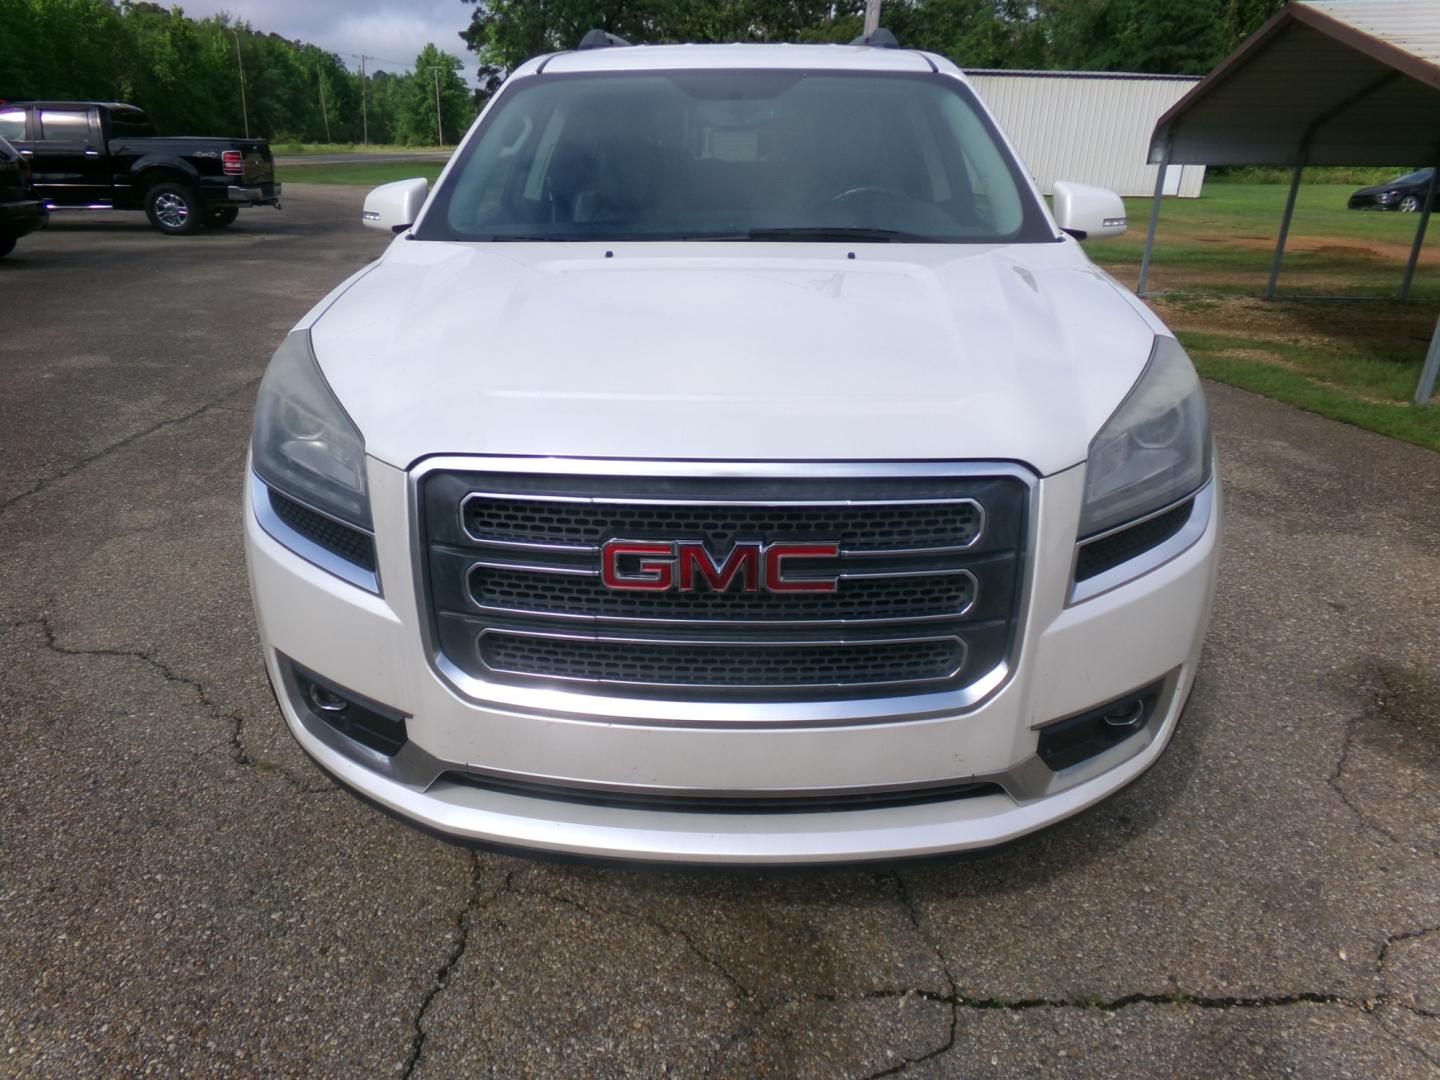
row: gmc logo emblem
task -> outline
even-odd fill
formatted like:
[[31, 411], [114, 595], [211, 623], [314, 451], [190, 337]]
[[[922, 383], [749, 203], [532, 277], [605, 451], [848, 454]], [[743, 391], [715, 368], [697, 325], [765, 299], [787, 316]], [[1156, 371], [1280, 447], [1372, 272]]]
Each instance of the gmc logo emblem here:
[[837, 559], [840, 550], [837, 543], [764, 543], [756, 541], [737, 542], [723, 561], [718, 561], [701, 541], [644, 542], [617, 539], [606, 542], [602, 549], [602, 581], [611, 590], [692, 592], [698, 589], [702, 581], [712, 590], [723, 593], [737, 587], [741, 591], [836, 593], [839, 578], [789, 578], [785, 572], [787, 559]]

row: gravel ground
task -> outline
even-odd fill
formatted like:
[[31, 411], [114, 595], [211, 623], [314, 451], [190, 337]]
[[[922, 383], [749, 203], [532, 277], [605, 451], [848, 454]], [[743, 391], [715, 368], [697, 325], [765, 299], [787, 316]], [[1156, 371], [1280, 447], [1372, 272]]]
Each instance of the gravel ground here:
[[1121, 1076], [1440, 1076], [1440, 457], [1226, 388], [1209, 388], [1228, 483], [1229, 529], [1212, 636], [1200, 682], [1170, 752], [1141, 780], [1093, 813], [985, 858], [794, 873], [666, 871], [522, 859], [451, 847], [387, 819], [332, 788], [288, 739], [266, 686], [251, 617], [239, 536], [241, 477], [253, 395], [268, 354], [294, 318], [385, 243], [357, 225], [361, 191], [289, 185], [285, 211], [249, 210], [225, 232], [175, 240], [152, 233], [138, 214], [61, 217], [0, 264], [0, 551], [0, 1075], [314, 1075]]

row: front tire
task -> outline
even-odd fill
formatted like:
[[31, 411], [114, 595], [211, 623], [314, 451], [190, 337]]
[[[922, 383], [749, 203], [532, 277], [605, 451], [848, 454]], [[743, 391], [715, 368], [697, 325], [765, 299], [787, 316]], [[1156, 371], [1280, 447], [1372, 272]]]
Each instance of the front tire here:
[[1417, 212], [1420, 208], [1420, 199], [1414, 195], [1407, 195], [1397, 204], [1397, 211], [1405, 213], [1412, 213]]
[[187, 184], [164, 182], [155, 185], [147, 192], [144, 205], [147, 216], [153, 227], [167, 235], [186, 235], [194, 232], [200, 223], [201, 215], [194, 192]]
[[220, 207], [205, 210], [202, 217], [202, 224], [210, 228], [221, 228], [229, 226], [237, 219], [239, 210], [235, 207]]
[[7, 237], [0, 237], [0, 258], [5, 257], [13, 251], [17, 242], [15, 238]]

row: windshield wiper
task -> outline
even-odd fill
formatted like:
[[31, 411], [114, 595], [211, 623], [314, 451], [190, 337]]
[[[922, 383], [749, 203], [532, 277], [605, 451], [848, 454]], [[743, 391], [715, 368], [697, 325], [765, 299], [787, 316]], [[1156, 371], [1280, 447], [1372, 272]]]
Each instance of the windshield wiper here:
[[936, 242], [933, 237], [897, 230], [858, 227], [826, 226], [822, 227], [783, 227], [750, 229], [747, 235], [748, 239], [760, 241], [870, 242]]

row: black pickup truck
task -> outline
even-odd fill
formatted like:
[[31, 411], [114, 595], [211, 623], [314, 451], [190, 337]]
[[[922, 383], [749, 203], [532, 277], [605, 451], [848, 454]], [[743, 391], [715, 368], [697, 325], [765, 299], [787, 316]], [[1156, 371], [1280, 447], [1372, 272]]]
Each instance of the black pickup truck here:
[[0, 138], [8, 139], [29, 161], [35, 190], [51, 210], [91, 209], [144, 210], [155, 229], [176, 235], [194, 232], [199, 226], [222, 227], [233, 223], [241, 206], [280, 205], [281, 184], [275, 181], [273, 157], [265, 140], [192, 137], [159, 137], [144, 111], [128, 104], [66, 101], [11, 101], [0, 103]]

